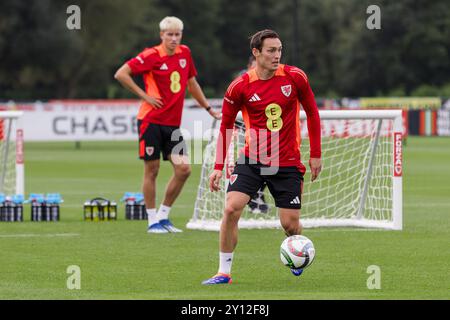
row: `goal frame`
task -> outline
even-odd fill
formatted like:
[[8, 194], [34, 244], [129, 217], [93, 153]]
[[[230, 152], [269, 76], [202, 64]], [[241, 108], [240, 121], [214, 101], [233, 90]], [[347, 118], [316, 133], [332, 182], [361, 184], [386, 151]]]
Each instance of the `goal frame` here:
[[[15, 195], [24, 195], [25, 191], [25, 181], [24, 158], [24, 135], [22, 117], [24, 113], [23, 111], [0, 111], [0, 117], [3, 121], [4, 139], [6, 144], [11, 143], [11, 140], [14, 136], [15, 146]], [[4, 153], [0, 155], [0, 193], [4, 193], [4, 186], [6, 175], [7, 160], [9, 155], [9, 149], [7, 146]], [[14, 126], [15, 132], [13, 132], [13, 121], [15, 121]]]
[[[402, 110], [394, 110], [388, 109], [386, 110], [319, 110], [321, 120], [392, 120], [393, 122], [391, 136], [392, 134], [392, 169], [392, 207], [391, 220], [375, 220], [363, 219], [361, 215], [364, 208], [368, 182], [370, 178], [372, 168], [371, 164], [369, 165], [366, 179], [357, 219], [317, 219], [311, 218], [305, 219], [301, 219], [302, 223], [305, 228], [321, 227], [349, 227], [376, 228], [394, 230], [403, 230], [403, 212], [402, 179], [403, 171], [402, 166], [403, 158], [402, 153], [403, 133], [404, 132]], [[220, 231], [220, 220], [211, 220], [200, 218], [198, 205], [199, 199], [204, 196], [199, 185], [195, 203], [193, 216], [186, 226], [189, 229], [212, 231]], [[281, 227], [280, 222], [272, 219], [265, 221], [248, 219], [244, 220], [239, 220], [239, 228], [277, 228]], [[377, 145], [377, 141], [370, 147], [375, 149], [372, 153], [372, 159], [375, 155]], [[202, 167], [200, 184], [203, 181], [205, 174], [211, 174], [204, 171]], [[300, 111], [300, 120], [305, 120], [306, 116], [305, 111]], [[217, 125], [214, 120], [213, 127], [213, 132]], [[377, 135], [381, 134], [378, 126]], [[378, 136], [374, 138], [378, 140]]]

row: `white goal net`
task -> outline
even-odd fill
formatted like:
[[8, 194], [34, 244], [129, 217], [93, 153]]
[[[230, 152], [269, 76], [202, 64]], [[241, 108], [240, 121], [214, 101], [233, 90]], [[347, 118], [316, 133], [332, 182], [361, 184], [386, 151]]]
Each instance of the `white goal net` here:
[[23, 146], [23, 129], [21, 126], [20, 118], [24, 112], [16, 111], [0, 111], [0, 194], [11, 196], [18, 194], [24, 195], [24, 169]]
[[[302, 198], [301, 220], [305, 228], [326, 226], [337, 227], [353, 227], [380, 228], [402, 230], [402, 141], [403, 123], [401, 110], [345, 110], [333, 111], [325, 110], [320, 112], [322, 131], [322, 155], [323, 169], [316, 181], [311, 182], [308, 163], [309, 155], [309, 142], [305, 115], [302, 111], [300, 115], [302, 137], [301, 150], [302, 160], [307, 169], [304, 179], [304, 186]], [[205, 148], [200, 181], [193, 216], [186, 226], [191, 229], [219, 231], [225, 202], [227, 179], [222, 179], [220, 192], [209, 192], [209, 176], [213, 170], [215, 158], [218, 130], [218, 122]], [[245, 208], [239, 223], [239, 228], [269, 228], [280, 227], [277, 211], [268, 188], [264, 188], [258, 197], [250, 202]], [[245, 128], [236, 124], [234, 138], [228, 153], [224, 177], [229, 177], [238, 153], [244, 144]]]

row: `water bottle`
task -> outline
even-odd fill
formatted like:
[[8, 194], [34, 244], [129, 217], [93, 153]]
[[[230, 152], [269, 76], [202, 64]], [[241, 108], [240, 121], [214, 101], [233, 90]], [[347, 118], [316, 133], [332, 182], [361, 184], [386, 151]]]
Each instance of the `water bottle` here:
[[117, 218], [117, 203], [115, 202], [110, 202], [109, 207], [109, 218], [112, 219], [116, 220]]
[[12, 200], [15, 204], [15, 215], [14, 220], [17, 221], [22, 222], [23, 220], [23, 210], [24, 196], [22, 195], [14, 195], [12, 199]]
[[84, 204], [84, 220], [93, 220], [93, 209], [90, 201], [86, 201]]
[[7, 212], [7, 221], [14, 222], [15, 210], [16, 206], [12, 201], [8, 201]]

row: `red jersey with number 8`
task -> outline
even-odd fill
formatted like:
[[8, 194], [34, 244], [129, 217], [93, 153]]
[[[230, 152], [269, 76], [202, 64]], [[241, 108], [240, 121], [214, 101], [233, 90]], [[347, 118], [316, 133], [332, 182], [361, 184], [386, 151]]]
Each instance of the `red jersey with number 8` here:
[[310, 142], [310, 158], [321, 158], [321, 131], [320, 118], [314, 96], [305, 73], [297, 67], [280, 64], [273, 77], [267, 80], [259, 80], [255, 68], [234, 80], [230, 85], [224, 97], [222, 112], [222, 120], [217, 148], [215, 169], [222, 170], [224, 165], [224, 159], [231, 139], [232, 131], [237, 113], [241, 110], [246, 129], [244, 153], [247, 157], [263, 164], [278, 167], [296, 166], [302, 174], [307, 170], [300, 160], [300, 124], [299, 120], [300, 102], [307, 115], [307, 123]]
[[137, 118], [145, 122], [169, 126], [180, 126], [187, 82], [191, 78], [198, 75], [192, 58], [190, 50], [187, 46], [181, 45], [177, 47], [174, 54], [170, 56], [166, 53], [162, 45], [150, 48], [146, 49], [136, 57], [129, 60], [127, 63], [134, 75], [143, 75], [146, 93], [150, 96], [162, 99], [163, 107], [158, 109], [145, 101], [142, 102]]

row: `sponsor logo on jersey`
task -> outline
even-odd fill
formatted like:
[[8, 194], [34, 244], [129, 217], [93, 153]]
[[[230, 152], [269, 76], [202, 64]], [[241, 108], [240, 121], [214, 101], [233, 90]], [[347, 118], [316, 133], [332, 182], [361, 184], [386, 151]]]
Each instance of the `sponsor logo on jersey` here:
[[292, 89], [291, 85], [284, 85], [286, 86], [281, 86], [281, 90], [283, 94], [287, 97], [289, 97], [292, 91]]
[[186, 60], [187, 59], [181, 59], [180, 58], [179, 63], [182, 68], [185, 68], [187, 63]]

